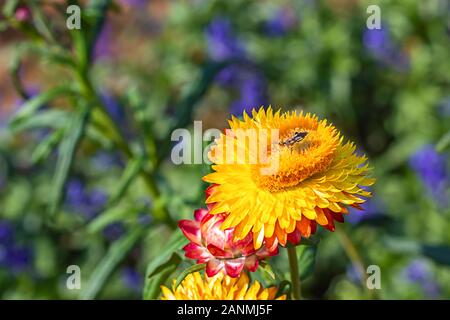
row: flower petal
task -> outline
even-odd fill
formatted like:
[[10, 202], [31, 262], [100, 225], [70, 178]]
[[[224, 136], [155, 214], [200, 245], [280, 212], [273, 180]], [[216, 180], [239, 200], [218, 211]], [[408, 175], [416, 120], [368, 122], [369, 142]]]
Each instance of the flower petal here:
[[189, 220], [180, 220], [178, 224], [179, 227], [183, 233], [190, 241], [195, 243], [200, 244], [201, 240], [201, 235], [200, 226], [198, 222], [197, 221]]

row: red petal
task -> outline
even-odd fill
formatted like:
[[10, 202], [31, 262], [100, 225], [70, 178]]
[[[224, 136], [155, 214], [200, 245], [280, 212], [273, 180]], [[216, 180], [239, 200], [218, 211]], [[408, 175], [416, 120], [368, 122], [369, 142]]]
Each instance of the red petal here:
[[208, 251], [215, 257], [218, 258], [231, 258], [233, 257], [231, 252], [227, 252], [211, 244], [207, 246]]
[[344, 217], [342, 213], [340, 213], [332, 212], [333, 218], [337, 221], [343, 223], [344, 221]]
[[205, 190], [205, 195], [207, 200], [210, 196], [211, 196], [214, 191], [214, 190], [217, 186], [218, 185], [214, 184], [210, 186]]
[[301, 239], [301, 235], [300, 231], [296, 229], [295, 231], [289, 234], [287, 238], [289, 242], [290, 242], [294, 245], [296, 245], [300, 243]]
[[212, 244], [219, 248], [224, 249], [225, 247], [225, 232], [220, 228], [223, 222], [223, 217], [220, 215], [207, 215], [203, 220], [201, 226], [201, 234], [205, 244], [206, 245]]
[[315, 221], [311, 221], [310, 227], [311, 229], [311, 234], [315, 234], [317, 229], [317, 223]]
[[206, 273], [208, 277], [211, 277], [215, 275], [220, 271], [223, 269], [223, 262], [217, 259], [212, 259], [210, 260], [209, 260], [206, 266]]
[[229, 260], [225, 261], [225, 268], [227, 275], [231, 276], [229, 277], [235, 278], [239, 276], [242, 271], [244, 267], [245, 262], [245, 258], [239, 258], [237, 259]]
[[208, 214], [208, 210], [203, 208], [202, 208], [195, 210], [194, 213], [195, 220], [199, 222], [202, 221], [202, 220], [205, 216], [206, 215]]
[[180, 220], [178, 224], [179, 227], [185, 236], [192, 242], [199, 244], [201, 243], [201, 233], [198, 222], [193, 220]]
[[190, 243], [183, 247], [183, 249], [186, 257], [191, 259], [202, 260], [208, 259], [211, 258], [211, 255], [207, 249], [194, 243]]
[[364, 208], [359, 205], [360, 204], [355, 203], [353, 204], [351, 204], [351, 206], [362, 211], [365, 211]]
[[335, 229], [334, 222], [333, 218], [331, 214], [331, 210], [325, 210], [323, 211], [326, 216], [328, 221], [328, 225], [324, 226], [327, 229], [333, 232]]

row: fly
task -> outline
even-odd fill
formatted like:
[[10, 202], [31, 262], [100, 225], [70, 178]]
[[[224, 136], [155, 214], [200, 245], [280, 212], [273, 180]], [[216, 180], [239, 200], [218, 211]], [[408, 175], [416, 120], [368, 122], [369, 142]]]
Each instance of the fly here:
[[279, 144], [282, 146], [287, 146], [289, 147], [295, 144], [296, 143], [301, 141], [307, 136], [308, 132], [298, 132], [296, 131], [292, 137], [280, 142]]

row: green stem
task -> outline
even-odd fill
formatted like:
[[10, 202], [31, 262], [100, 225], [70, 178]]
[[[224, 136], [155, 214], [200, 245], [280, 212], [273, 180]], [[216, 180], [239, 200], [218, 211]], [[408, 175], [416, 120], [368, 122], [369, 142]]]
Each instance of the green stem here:
[[362, 287], [366, 289], [369, 298], [373, 298], [373, 290], [369, 290], [367, 287], [367, 275], [364, 263], [357, 249], [350, 238], [347, 234], [343, 228], [337, 227], [335, 231], [341, 243], [344, 250], [354, 266], [357, 268], [360, 275], [361, 283]]
[[301, 288], [299, 272], [297, 255], [296, 251], [296, 247], [292, 246], [288, 246], [287, 249], [288, 254], [290, 271], [292, 287], [293, 299], [296, 300], [300, 300], [301, 298]]
[[[122, 135], [117, 125], [106, 110], [106, 108], [103, 103], [98, 97], [97, 93], [88, 76], [85, 72], [82, 71], [78, 73], [78, 78], [81, 83], [83, 92], [84, 92], [86, 99], [92, 99], [97, 107], [99, 116], [104, 123], [110, 128], [114, 134], [115, 143], [128, 158], [132, 158], [133, 154], [128, 145], [125, 138]], [[155, 182], [153, 174], [147, 171], [145, 167], [141, 170], [140, 175], [144, 182], [149, 192], [154, 200], [160, 198], [160, 192], [158, 187]], [[160, 211], [158, 215], [162, 221], [172, 228], [176, 228], [176, 223], [172, 218], [166, 206], [159, 208]]]

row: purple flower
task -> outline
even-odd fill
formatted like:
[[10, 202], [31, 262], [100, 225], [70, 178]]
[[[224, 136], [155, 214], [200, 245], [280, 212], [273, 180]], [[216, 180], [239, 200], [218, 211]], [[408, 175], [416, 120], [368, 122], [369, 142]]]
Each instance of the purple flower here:
[[390, 37], [389, 33], [389, 29], [387, 27], [383, 27], [380, 29], [365, 29], [363, 36], [363, 44], [369, 51], [375, 59], [384, 64], [394, 66], [397, 70], [401, 71], [405, 71], [408, 67], [409, 62], [405, 54], [401, 52], [399, 48], [395, 46]]
[[112, 29], [111, 24], [106, 21], [103, 25], [101, 30], [96, 39], [96, 40], [93, 52], [93, 60], [97, 60], [109, 57], [111, 55], [111, 51]]
[[430, 269], [428, 265], [423, 261], [419, 260], [414, 260], [406, 267], [405, 272], [406, 278], [411, 282], [423, 282], [430, 278]]
[[230, 59], [240, 60], [239, 63], [234, 63], [228, 66], [217, 75], [215, 80], [219, 85], [238, 92], [238, 98], [231, 104], [230, 109], [231, 113], [238, 115], [242, 114], [244, 110], [249, 112], [253, 107], [257, 108], [263, 105], [267, 104], [267, 83], [264, 75], [260, 72], [248, 61], [244, 47], [234, 34], [230, 21], [225, 18], [215, 18], [206, 29], [206, 35], [208, 46], [208, 52], [212, 60], [223, 61]]
[[124, 167], [124, 163], [118, 153], [114, 153], [101, 151], [97, 153], [91, 158], [91, 159], [93, 167], [98, 171], [105, 171], [115, 167]]
[[114, 121], [119, 124], [123, 123], [125, 117], [125, 113], [123, 108], [114, 96], [106, 92], [103, 92], [100, 97], [106, 109], [106, 110]]
[[367, 201], [360, 205], [363, 209], [362, 211], [358, 209], [351, 207], [348, 208], [349, 212], [349, 214], [345, 216], [345, 220], [354, 225], [356, 225], [366, 220], [374, 217], [378, 215], [379, 215], [380, 211], [378, 203], [373, 199], [367, 199]]
[[119, 239], [125, 232], [125, 227], [123, 223], [121, 222], [114, 222], [105, 227], [102, 232], [105, 238], [110, 241], [114, 241]]
[[230, 111], [232, 114], [239, 115], [243, 113], [243, 111], [250, 111], [254, 108], [258, 108], [266, 104], [268, 100], [267, 95], [267, 85], [266, 80], [263, 76], [258, 73], [254, 72], [248, 72], [242, 74], [239, 83], [240, 85], [238, 89], [240, 94], [239, 99], [233, 102], [231, 106]]
[[143, 7], [151, 1], [149, 0], [120, 0], [120, 2], [124, 5], [126, 5], [134, 7], [139, 8]]
[[10, 244], [13, 238], [14, 230], [13, 232], [13, 227], [10, 222], [6, 221], [0, 221], [0, 245], [6, 245]]
[[7, 247], [3, 254], [4, 255], [3, 259], [3, 263], [10, 271], [14, 273], [18, 273], [22, 272], [28, 268], [31, 264], [32, 260], [32, 253], [29, 247], [18, 245], [14, 245]]
[[82, 215], [87, 219], [91, 219], [95, 217], [102, 209], [104, 205], [107, 201], [107, 197], [105, 193], [101, 190], [95, 189], [90, 192], [86, 192], [86, 187], [84, 183], [78, 179], [73, 179], [68, 182], [66, 189], [66, 203], [70, 209]]
[[206, 30], [206, 36], [208, 48], [208, 52], [211, 58], [217, 61], [223, 61], [228, 59], [237, 58], [245, 58], [245, 51], [243, 46], [240, 42], [236, 37], [233, 31], [230, 21], [227, 18], [219, 17], [213, 20], [209, 25]]
[[297, 23], [297, 18], [291, 8], [281, 8], [275, 12], [271, 18], [265, 23], [265, 31], [268, 36], [275, 37], [279, 37], [284, 35], [294, 28]]
[[360, 283], [361, 281], [362, 280], [360, 271], [359, 271], [357, 266], [354, 264], [349, 264], [347, 267], [346, 272], [347, 276], [350, 280], [351, 281], [355, 283]]
[[122, 280], [126, 287], [132, 290], [132, 291], [139, 292], [141, 291], [143, 282], [143, 278], [141, 274], [135, 269], [131, 267], [127, 267], [122, 270]]
[[425, 295], [431, 298], [435, 298], [439, 297], [440, 293], [440, 287], [433, 278], [430, 268], [428, 264], [421, 260], [416, 259], [411, 262], [407, 265], [403, 271], [405, 276], [406, 280], [411, 283], [420, 285]]
[[433, 145], [425, 145], [415, 153], [411, 157], [409, 162], [414, 171], [418, 174], [430, 194], [440, 205], [444, 207], [448, 205], [448, 199], [447, 190], [449, 186], [449, 174], [447, 168], [447, 159], [445, 155], [437, 153]]

